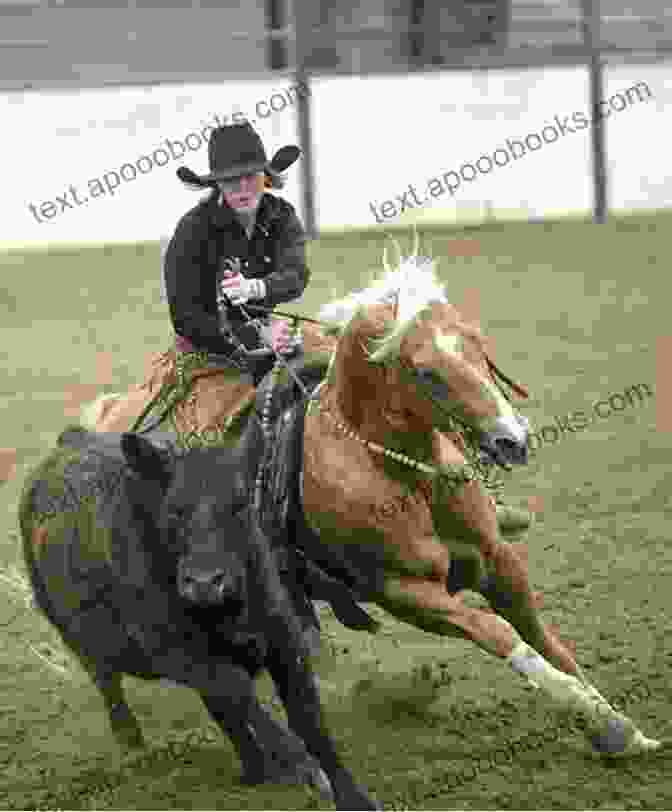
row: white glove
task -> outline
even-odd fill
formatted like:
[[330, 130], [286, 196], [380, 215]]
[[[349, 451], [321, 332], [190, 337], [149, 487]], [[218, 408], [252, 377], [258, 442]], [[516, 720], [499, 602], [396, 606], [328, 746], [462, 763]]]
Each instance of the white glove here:
[[239, 274], [222, 280], [220, 284], [220, 293], [226, 296], [234, 305], [246, 303], [249, 300], [261, 299], [265, 297], [266, 293], [266, 285], [264, 281], [260, 279], [248, 279]]

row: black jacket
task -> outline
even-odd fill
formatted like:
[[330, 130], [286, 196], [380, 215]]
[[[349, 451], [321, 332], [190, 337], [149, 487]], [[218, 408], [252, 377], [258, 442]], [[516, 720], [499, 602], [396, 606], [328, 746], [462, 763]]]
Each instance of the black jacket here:
[[175, 332], [192, 342], [198, 350], [229, 354], [234, 347], [222, 334], [222, 328], [228, 326], [248, 348], [260, 347], [256, 330], [248, 325], [239, 307], [227, 306], [225, 312], [225, 325], [221, 322], [217, 301], [217, 283], [227, 259], [240, 258], [242, 265], [241, 272], [245, 277], [264, 278], [268, 295], [262, 300], [251, 302], [269, 307], [297, 298], [303, 293], [310, 276], [305, 257], [305, 233], [293, 207], [287, 201], [266, 193], [261, 199], [253, 232], [249, 240], [241, 223], [228, 205], [218, 203], [219, 192], [215, 191], [182, 217], [168, 246], [165, 258], [164, 271], [171, 319]]

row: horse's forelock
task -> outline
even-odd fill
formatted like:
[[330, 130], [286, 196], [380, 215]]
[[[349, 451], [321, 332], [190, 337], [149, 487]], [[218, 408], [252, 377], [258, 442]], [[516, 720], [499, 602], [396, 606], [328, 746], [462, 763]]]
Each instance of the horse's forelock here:
[[413, 255], [405, 257], [401, 257], [396, 267], [392, 268], [386, 263], [386, 272], [373, 281], [366, 287], [325, 305], [319, 310], [318, 318], [327, 323], [336, 331], [344, 329], [361, 309], [378, 304], [394, 304], [398, 323], [409, 323], [433, 301], [446, 301], [445, 289], [436, 276], [436, 262], [430, 257]]

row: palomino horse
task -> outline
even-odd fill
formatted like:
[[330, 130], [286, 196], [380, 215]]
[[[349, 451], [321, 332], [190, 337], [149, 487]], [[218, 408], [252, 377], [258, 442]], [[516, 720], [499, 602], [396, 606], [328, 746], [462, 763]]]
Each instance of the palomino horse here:
[[[376, 284], [322, 308], [319, 318], [331, 324], [338, 341], [326, 377], [313, 394], [304, 413], [294, 410], [298, 415], [296, 444], [292, 448], [302, 470], [296, 491], [297, 510], [286, 525], [299, 548], [331, 572], [347, 573], [360, 600], [374, 602], [395, 617], [437, 635], [468, 639], [502, 660], [558, 704], [587, 718], [587, 734], [595, 750], [606, 756], [628, 756], [660, 748], [660, 742], [645, 737], [631, 720], [618, 712], [593, 688], [567, 648], [538, 617], [524, 564], [512, 546], [501, 539], [494, 503], [479, 478], [478, 445], [453, 441], [461, 424], [466, 438], [475, 437], [481, 449], [494, 449], [511, 462], [524, 462], [527, 428], [491, 376], [491, 362], [488, 360], [479, 331], [462, 322], [437, 279], [433, 262], [410, 256]], [[279, 443], [280, 423], [292, 423], [287, 413], [271, 435], [268, 426], [248, 424], [241, 445], [248, 458], [250, 485], [265, 496], [269, 488], [264, 483], [279, 481], [274, 471], [263, 473]], [[471, 558], [466, 589], [483, 592], [494, 611], [472, 608], [463, 603], [459, 589], [450, 594], [446, 586], [453, 556]]]

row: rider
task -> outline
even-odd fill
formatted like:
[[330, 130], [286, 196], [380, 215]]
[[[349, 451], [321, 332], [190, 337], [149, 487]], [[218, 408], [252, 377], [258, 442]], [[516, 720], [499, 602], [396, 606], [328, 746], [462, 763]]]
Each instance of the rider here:
[[213, 131], [208, 147], [209, 173], [200, 177], [184, 167], [178, 170], [178, 177], [191, 186], [212, 189], [211, 193], [181, 219], [167, 248], [164, 269], [171, 320], [176, 334], [176, 349], [179, 353], [205, 351], [213, 358], [232, 360], [252, 374], [256, 384], [274, 361], [251, 361], [240, 352], [241, 348], [254, 349], [269, 345], [280, 352], [291, 350], [291, 331], [286, 321], [266, 319], [261, 331], [247, 322], [246, 313], [258, 317], [260, 313], [241, 309], [241, 305], [261, 306], [267, 310], [302, 295], [310, 276], [305, 257], [305, 233], [292, 204], [265, 191], [283, 187], [281, 172], [296, 161], [300, 153], [298, 147], [283, 147], [269, 162], [261, 139], [249, 122], [219, 127]]

